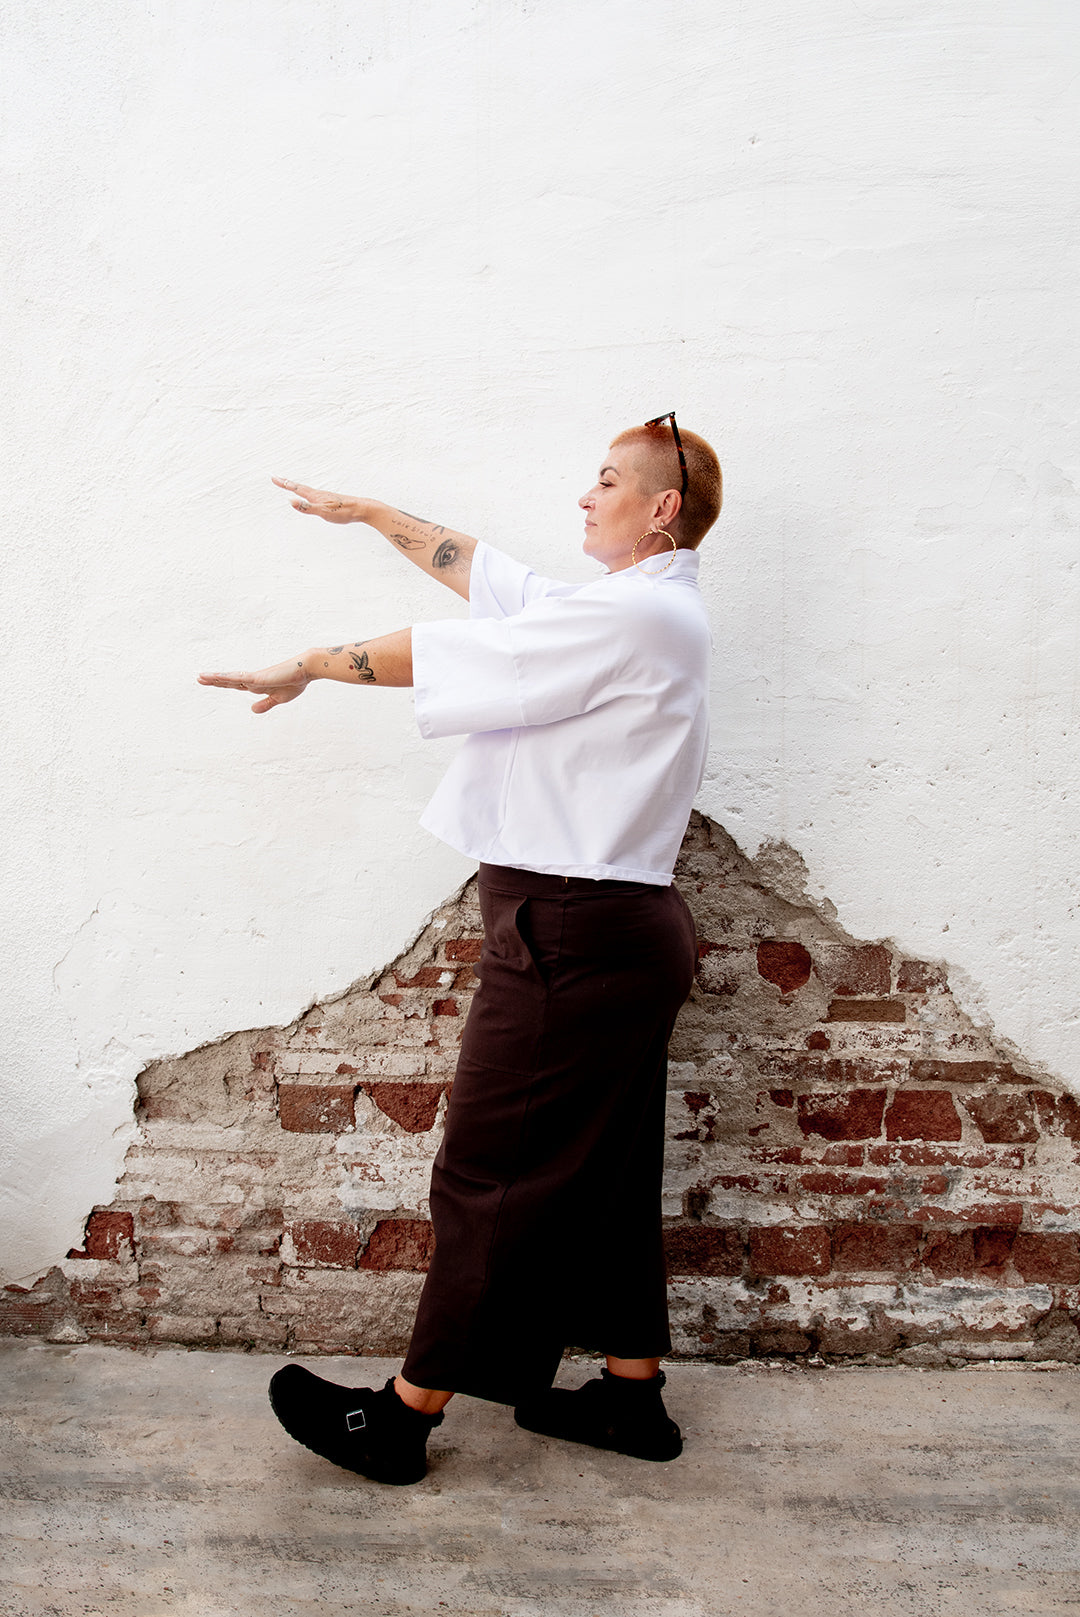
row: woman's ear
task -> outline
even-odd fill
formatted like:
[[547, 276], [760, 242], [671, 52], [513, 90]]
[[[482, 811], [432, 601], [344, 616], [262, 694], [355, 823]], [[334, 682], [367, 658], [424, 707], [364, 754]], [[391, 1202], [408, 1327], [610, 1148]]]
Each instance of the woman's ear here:
[[667, 489], [657, 499], [654, 525], [660, 528], [665, 528], [676, 519], [681, 509], [682, 503], [682, 498], [678, 491], [673, 489]]

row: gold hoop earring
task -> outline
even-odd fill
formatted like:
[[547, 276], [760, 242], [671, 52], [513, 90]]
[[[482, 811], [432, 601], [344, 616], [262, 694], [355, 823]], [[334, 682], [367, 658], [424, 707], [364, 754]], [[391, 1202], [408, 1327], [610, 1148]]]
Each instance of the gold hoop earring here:
[[[664, 572], [672, 565], [678, 550], [677, 542], [672, 535], [665, 530], [651, 529], [639, 537], [632, 550], [632, 564], [643, 576], [650, 577], [660, 576]], [[661, 568], [650, 570], [644, 568], [636, 561], [636, 551], [640, 543], [645, 539], [654, 535], [659, 535], [669, 540], [672, 546], [672, 553], [667, 562]]]

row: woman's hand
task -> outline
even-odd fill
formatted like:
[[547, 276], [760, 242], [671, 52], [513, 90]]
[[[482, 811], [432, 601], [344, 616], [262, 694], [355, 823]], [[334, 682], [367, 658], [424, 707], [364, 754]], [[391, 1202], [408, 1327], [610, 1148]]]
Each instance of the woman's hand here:
[[298, 697], [312, 678], [306, 670], [302, 659], [294, 658], [254, 673], [206, 673], [198, 675], [198, 682], [204, 685], [240, 690], [262, 695], [263, 699], [252, 705], [252, 713], [261, 714]]
[[294, 509], [303, 513], [317, 515], [331, 523], [344, 524], [363, 520], [358, 507], [363, 503], [349, 496], [319, 490], [273, 476], [272, 483], [297, 497], [291, 501]]

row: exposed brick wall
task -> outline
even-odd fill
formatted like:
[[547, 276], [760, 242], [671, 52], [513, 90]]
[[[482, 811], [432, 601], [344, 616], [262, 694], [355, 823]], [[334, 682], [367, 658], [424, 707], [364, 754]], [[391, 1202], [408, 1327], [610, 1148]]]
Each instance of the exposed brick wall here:
[[[677, 876], [699, 922], [699, 979], [672, 1041], [666, 1192], [667, 1238], [676, 1352], [714, 1357], [815, 1353], [935, 1363], [981, 1357], [1080, 1360], [1080, 1101], [1034, 1074], [959, 1011], [940, 964], [899, 958], [887, 945], [849, 940], [778, 878], [775, 851], [752, 865], [710, 821], [693, 817]], [[394, 1353], [403, 1349], [432, 1244], [425, 1195], [479, 953], [480, 921], [471, 883], [388, 971], [284, 1028], [251, 1031], [149, 1068], [139, 1077], [138, 1133], [113, 1205], [90, 1213], [83, 1246], [30, 1289], [0, 1292], [0, 1329], [64, 1340], [191, 1343], [305, 1351]]]

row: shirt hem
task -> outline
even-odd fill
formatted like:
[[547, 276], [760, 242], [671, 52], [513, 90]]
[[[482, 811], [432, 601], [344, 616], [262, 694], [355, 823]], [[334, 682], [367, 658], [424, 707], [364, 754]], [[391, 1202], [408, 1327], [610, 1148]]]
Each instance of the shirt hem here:
[[611, 880], [661, 886], [673, 884], [673, 872], [662, 872], [612, 864], [589, 864], [550, 862], [534, 862], [509, 856], [505, 850], [479, 849], [465, 844], [465, 840], [453, 840], [437, 830], [422, 817], [420, 823], [423, 828], [450, 847], [479, 863], [503, 865], [540, 874], [573, 877], [595, 880]]

